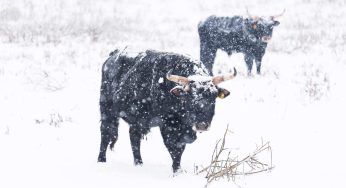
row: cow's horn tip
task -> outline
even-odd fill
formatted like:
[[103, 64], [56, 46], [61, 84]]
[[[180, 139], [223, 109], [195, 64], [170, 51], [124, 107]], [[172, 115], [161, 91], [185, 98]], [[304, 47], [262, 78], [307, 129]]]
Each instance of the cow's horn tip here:
[[169, 77], [170, 77], [172, 73], [172, 69], [168, 71], [166, 75], [166, 78], [169, 79]]

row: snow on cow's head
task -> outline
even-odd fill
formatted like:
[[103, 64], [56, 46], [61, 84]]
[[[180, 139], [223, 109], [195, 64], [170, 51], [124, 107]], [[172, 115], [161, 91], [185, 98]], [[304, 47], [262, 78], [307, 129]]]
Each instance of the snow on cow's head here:
[[249, 17], [245, 20], [245, 24], [247, 28], [247, 30], [257, 38], [257, 40], [259, 40], [265, 43], [269, 42], [272, 36], [273, 30], [274, 27], [279, 25], [281, 23], [275, 19], [281, 16], [285, 13], [285, 9], [281, 14], [267, 17], [263, 17], [255, 16], [252, 15], [247, 11]]
[[177, 97], [184, 101], [184, 107], [186, 111], [186, 118], [196, 131], [205, 131], [210, 127], [211, 121], [214, 116], [216, 97], [223, 98], [227, 97], [231, 93], [225, 89], [218, 86], [221, 82], [233, 79], [237, 73], [234, 67], [234, 72], [222, 75], [212, 77], [210, 76], [204, 76], [194, 75], [187, 77], [180, 76], [176, 75], [172, 75], [170, 71], [167, 75], [167, 79], [174, 82], [178, 84], [178, 85], [171, 89], [170, 92]]

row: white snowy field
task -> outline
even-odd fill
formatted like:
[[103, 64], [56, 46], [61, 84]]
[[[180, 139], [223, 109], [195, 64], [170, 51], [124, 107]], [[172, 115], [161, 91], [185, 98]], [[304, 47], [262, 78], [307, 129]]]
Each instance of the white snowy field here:
[[[132, 1], [120, 0], [70, 0], [60, 1], [0, 0], [0, 187], [134, 187], [204, 187], [206, 180], [203, 175], [194, 175], [194, 166], [206, 166], [210, 160], [216, 141], [221, 138], [228, 124], [232, 132], [228, 137], [227, 146], [232, 149], [233, 156], [243, 156], [252, 152], [262, 139], [270, 142], [273, 152], [273, 163], [275, 167], [272, 171], [253, 175], [237, 177], [233, 183], [222, 179], [209, 185], [211, 187], [290, 187], [345, 187], [346, 150], [345, 121], [346, 91], [344, 82], [346, 78], [346, 0], [246, 0], [203, 0], [177, 1], [165, 0]], [[278, 20], [282, 23], [275, 29], [263, 60], [263, 75], [247, 77], [245, 64], [240, 53], [229, 57], [221, 51], [217, 55], [215, 73], [236, 67], [239, 73], [236, 79], [222, 84], [232, 93], [227, 99], [217, 101], [216, 113], [210, 131], [198, 135], [197, 141], [186, 148], [182, 158], [182, 167], [184, 172], [174, 177], [171, 171], [171, 159], [162, 141], [158, 128], [153, 128], [142, 143], [143, 167], [134, 167], [127, 124], [121, 121], [118, 140], [113, 151], [108, 151], [108, 162], [104, 164], [96, 163], [100, 141], [98, 104], [101, 73], [100, 68], [110, 51], [127, 45], [136, 49], [153, 49], [188, 54], [199, 60], [198, 22], [210, 15], [246, 15], [245, 6], [255, 15], [276, 15], [286, 8], [286, 14]]]

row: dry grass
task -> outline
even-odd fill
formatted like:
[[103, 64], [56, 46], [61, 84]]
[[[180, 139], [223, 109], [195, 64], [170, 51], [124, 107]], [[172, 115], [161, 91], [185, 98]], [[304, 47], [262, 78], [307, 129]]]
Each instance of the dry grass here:
[[[227, 136], [229, 132], [228, 125], [223, 137], [223, 138], [218, 141], [214, 149], [211, 161], [209, 165], [201, 170], [194, 172], [198, 174], [206, 173], [206, 177], [207, 181], [206, 188], [211, 182], [226, 178], [229, 182], [230, 180], [235, 181], [235, 176], [245, 175], [249, 175], [272, 170], [274, 168], [272, 162], [272, 152], [271, 147], [269, 142], [262, 142], [260, 146], [257, 146], [255, 150], [251, 153], [244, 157], [232, 157], [230, 148], [226, 148]], [[266, 155], [267, 161], [262, 158], [260, 160], [260, 155]]]

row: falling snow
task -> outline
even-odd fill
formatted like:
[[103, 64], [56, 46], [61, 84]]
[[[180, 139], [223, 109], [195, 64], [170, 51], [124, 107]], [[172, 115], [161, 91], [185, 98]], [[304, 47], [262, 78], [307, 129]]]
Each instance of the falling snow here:
[[[235, 183], [223, 180], [213, 183], [209, 187], [316, 187], [346, 187], [344, 179], [345, 154], [342, 143], [346, 142], [344, 134], [345, 119], [342, 107], [346, 105], [345, 95], [346, 44], [344, 19], [346, 15], [344, 0], [317, 1], [299, 0], [265, 1], [261, 0], [169, 1], [154, 0], [150, 1], [108, 1], [74, 0], [52, 1], [1, 0], [0, 5], [0, 94], [0, 187], [166, 187], [203, 187], [205, 183], [204, 175], [194, 175], [195, 166], [209, 164], [216, 141], [221, 138], [228, 124], [231, 131], [228, 146], [235, 155], [249, 153], [263, 140], [270, 141], [273, 151], [273, 163], [275, 167], [271, 172], [237, 178]], [[239, 74], [233, 81], [219, 84], [231, 93], [226, 99], [216, 99], [215, 115], [209, 130], [197, 135], [197, 141], [187, 146], [181, 161], [183, 172], [174, 177], [171, 171], [171, 158], [164, 145], [158, 127], [163, 121], [162, 117], [156, 116], [150, 119], [149, 126], [153, 128], [142, 142], [141, 148], [144, 164], [140, 168], [133, 165], [129, 136], [129, 125], [121, 120], [119, 128], [119, 137], [113, 151], [108, 151], [106, 164], [96, 163], [100, 140], [100, 119], [99, 107], [100, 91], [102, 65], [114, 49], [121, 51], [127, 46], [125, 55], [136, 57], [138, 53], [151, 49], [190, 55], [192, 59], [199, 59], [199, 42], [197, 28], [198, 23], [211, 15], [230, 16], [237, 15], [246, 16], [246, 6], [253, 15], [267, 16], [278, 14], [286, 7], [286, 13], [280, 20], [281, 24], [275, 29], [262, 61], [262, 74], [248, 77], [243, 55], [234, 53], [230, 58], [225, 52], [217, 51], [214, 73], [221, 74], [237, 68]], [[204, 77], [203, 65], [194, 60], [197, 75]], [[157, 79], [144, 87], [164, 83], [165, 75], [159, 75]], [[140, 103], [163, 99], [141, 98]], [[135, 113], [139, 110], [134, 104], [130, 113]], [[125, 117], [130, 115], [123, 111], [118, 115]], [[108, 76], [112, 77], [116, 72], [110, 71]]]

